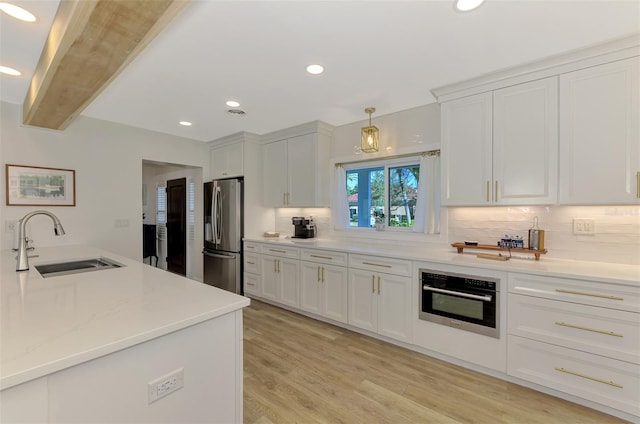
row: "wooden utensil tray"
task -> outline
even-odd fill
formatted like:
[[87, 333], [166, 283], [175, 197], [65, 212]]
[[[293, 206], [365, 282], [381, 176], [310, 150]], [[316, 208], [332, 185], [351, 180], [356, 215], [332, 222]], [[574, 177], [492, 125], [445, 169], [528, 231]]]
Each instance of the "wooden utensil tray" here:
[[546, 249], [542, 250], [536, 250], [525, 248], [507, 248], [498, 246], [482, 244], [472, 245], [465, 244], [464, 242], [457, 242], [450, 244], [456, 248], [458, 253], [463, 253], [463, 249], [477, 249], [482, 250], [505, 251], [509, 251], [513, 253], [520, 253], [531, 254], [535, 256], [535, 260], [540, 260], [540, 255], [548, 253]]

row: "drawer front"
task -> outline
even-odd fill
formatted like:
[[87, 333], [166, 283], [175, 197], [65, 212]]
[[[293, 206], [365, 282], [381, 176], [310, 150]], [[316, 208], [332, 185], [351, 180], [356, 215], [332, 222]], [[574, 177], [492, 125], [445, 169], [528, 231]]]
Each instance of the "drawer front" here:
[[509, 294], [508, 303], [508, 333], [617, 359], [640, 364], [640, 314], [604, 308], [513, 294]]
[[570, 394], [635, 415], [640, 416], [640, 366], [638, 365], [586, 353], [510, 335], [508, 339], [508, 374], [544, 386]]
[[267, 244], [262, 246], [262, 253], [265, 254], [274, 256], [291, 258], [295, 259], [299, 259], [299, 249], [297, 248], [284, 246], [270, 245]]
[[404, 276], [411, 276], [412, 268], [412, 261], [384, 257], [354, 254], [349, 254], [349, 267], [365, 270]]
[[640, 286], [636, 287], [587, 281], [576, 279], [569, 279], [554, 277], [546, 277], [535, 275], [509, 273], [509, 292], [513, 293], [584, 304], [640, 313]]
[[244, 289], [244, 293], [248, 295], [255, 295], [260, 296], [260, 284], [259, 286], [260, 278], [258, 275], [251, 274], [244, 272], [244, 281], [243, 285]]
[[261, 262], [258, 255], [254, 253], [248, 253], [248, 252], [244, 254], [244, 271], [255, 274], [261, 274]]
[[307, 261], [344, 266], [348, 266], [348, 254], [345, 252], [322, 250], [308, 249], [301, 249], [301, 259]]
[[243, 247], [244, 245], [244, 252], [247, 253], [260, 253], [262, 249], [262, 245], [258, 243], [250, 242], [244, 242]]

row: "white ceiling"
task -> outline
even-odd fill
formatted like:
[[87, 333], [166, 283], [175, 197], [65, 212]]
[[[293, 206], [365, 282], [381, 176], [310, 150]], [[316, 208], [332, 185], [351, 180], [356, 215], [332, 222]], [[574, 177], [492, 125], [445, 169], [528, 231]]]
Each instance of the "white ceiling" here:
[[[204, 141], [209, 141], [241, 131], [261, 134], [318, 119], [336, 126], [367, 119], [364, 107], [376, 106], [374, 117], [434, 102], [430, 89], [563, 52], [640, 32], [640, 0], [569, 0], [489, 0], [474, 12], [458, 13], [453, 10], [453, 0], [411, 1], [239, 1], [195, 0], [137, 57], [85, 111], [82, 115]], [[58, 0], [15, 0], [16, 4], [31, 10], [40, 20], [35, 24], [20, 23], [2, 14], [0, 25], [0, 64], [23, 70], [23, 77], [0, 76], [0, 100], [21, 104], [57, 7]], [[238, 99], [246, 116], [227, 115], [224, 102], [229, 99]], [[325, 73], [318, 76], [307, 75], [305, 68], [310, 62], [325, 65]], [[190, 128], [177, 125], [180, 119], [194, 122]]]

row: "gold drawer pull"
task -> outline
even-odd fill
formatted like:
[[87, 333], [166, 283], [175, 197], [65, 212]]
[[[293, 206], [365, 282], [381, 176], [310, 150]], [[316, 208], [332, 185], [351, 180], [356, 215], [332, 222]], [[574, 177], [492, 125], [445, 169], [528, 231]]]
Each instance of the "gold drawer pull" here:
[[311, 254], [310, 257], [325, 259], [330, 260], [334, 259], [332, 257], [317, 255]]
[[567, 370], [563, 368], [560, 368], [556, 367], [555, 370], [576, 376], [594, 381], [605, 384], [615, 387], [619, 388], [623, 388], [623, 386], [613, 382], [614, 381], [608, 381], [576, 372]]
[[579, 295], [595, 297], [608, 299], [613, 300], [624, 300], [624, 298], [610, 295], [604, 295], [592, 293], [575, 291], [563, 289], [556, 289], [556, 292]]
[[256, 284], [252, 283], [247, 282], [247, 285], [250, 286], [256, 286], [254, 285]]
[[498, 200], [498, 179], [497, 181], [496, 179], [495, 184], [494, 200], [497, 204]]
[[616, 333], [611, 331], [606, 331], [594, 329], [592, 328], [569, 324], [562, 322], [555, 322], [556, 325], [572, 328], [587, 331], [603, 334], [618, 337], [623, 337], [623, 334]]
[[247, 261], [247, 263], [251, 265], [255, 265], [255, 262]]
[[375, 275], [372, 275], [372, 293], [375, 294]]
[[486, 201], [487, 203], [490, 202], [490, 182], [491, 181], [487, 180], [486, 185]]
[[273, 252], [286, 254], [287, 252], [282, 250], [270, 249], [268, 250], [272, 252]]
[[377, 266], [379, 267], [392, 268], [392, 266], [391, 265], [381, 264], [374, 263], [368, 262], [361, 262], [365, 265]]
[[249, 249], [253, 249], [257, 248], [255, 246], [247, 245], [246, 244], [245, 248]]

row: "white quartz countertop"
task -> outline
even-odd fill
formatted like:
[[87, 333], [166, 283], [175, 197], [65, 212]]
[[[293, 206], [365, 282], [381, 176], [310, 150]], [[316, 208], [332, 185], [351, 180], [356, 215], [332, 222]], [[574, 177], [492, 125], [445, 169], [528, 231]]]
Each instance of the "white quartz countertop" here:
[[[106, 251], [84, 246], [65, 246], [52, 248], [39, 248], [29, 254], [40, 256], [30, 259], [30, 271], [16, 272], [15, 252], [8, 250], [1, 252], [0, 271], [0, 390], [40, 377], [237, 310], [249, 305], [250, 299], [137, 262]], [[35, 270], [35, 265], [69, 260], [94, 258], [102, 256], [114, 260], [125, 267], [63, 276], [44, 278]]]
[[640, 286], [640, 266], [599, 262], [558, 259], [542, 254], [540, 261], [535, 261], [532, 255], [514, 254], [515, 257], [507, 261], [497, 261], [475, 257], [479, 253], [496, 254], [496, 252], [466, 248], [462, 254], [458, 254], [456, 249], [448, 244], [427, 244], [373, 241], [329, 239], [293, 239], [282, 236], [278, 238], [245, 237], [244, 241], [294, 246], [300, 248], [309, 248], [325, 250], [333, 250], [411, 260], [421, 262], [428, 262], [481, 268], [567, 278]]

